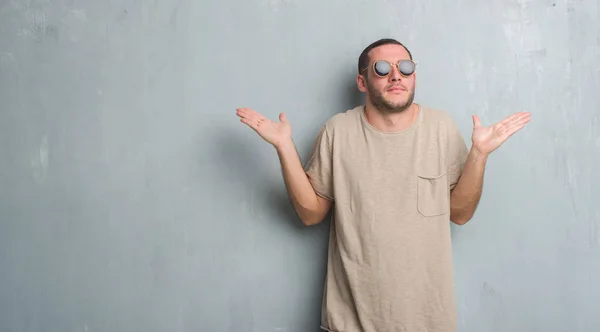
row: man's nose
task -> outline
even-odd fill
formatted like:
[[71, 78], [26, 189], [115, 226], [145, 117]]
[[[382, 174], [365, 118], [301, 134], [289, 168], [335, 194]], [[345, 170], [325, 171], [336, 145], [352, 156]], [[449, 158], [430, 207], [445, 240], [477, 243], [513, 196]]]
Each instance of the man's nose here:
[[398, 66], [392, 66], [392, 69], [390, 73], [389, 78], [392, 81], [399, 81], [402, 77], [402, 76], [399, 71], [397, 67]]

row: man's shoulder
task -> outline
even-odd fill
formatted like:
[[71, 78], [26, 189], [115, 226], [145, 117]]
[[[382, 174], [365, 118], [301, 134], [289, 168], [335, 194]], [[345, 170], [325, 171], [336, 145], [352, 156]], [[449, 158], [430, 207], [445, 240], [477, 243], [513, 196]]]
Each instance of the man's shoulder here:
[[361, 113], [363, 109], [364, 105], [361, 105], [344, 111], [336, 114], [331, 117], [325, 122], [325, 126], [327, 130], [332, 131], [338, 129], [343, 129], [349, 126], [355, 126], [360, 120]]
[[428, 120], [429, 121], [453, 121], [452, 117], [451, 116], [447, 111], [440, 108], [433, 107], [425, 105], [421, 105], [421, 110], [423, 111], [424, 119]]
[[442, 109], [428, 106], [421, 105], [421, 109], [423, 113], [423, 123], [430, 124], [436, 126], [442, 125], [443, 126], [449, 126], [456, 127], [457, 124], [452, 115], [448, 112]]

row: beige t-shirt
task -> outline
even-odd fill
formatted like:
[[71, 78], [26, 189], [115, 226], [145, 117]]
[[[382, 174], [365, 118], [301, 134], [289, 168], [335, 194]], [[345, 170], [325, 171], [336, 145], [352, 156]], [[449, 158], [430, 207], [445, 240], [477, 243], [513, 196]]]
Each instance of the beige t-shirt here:
[[468, 149], [457, 127], [448, 115], [440, 111], [420, 106], [417, 118], [410, 127], [402, 131], [391, 133], [380, 132], [364, 119], [364, 105], [334, 116], [324, 125], [315, 143], [305, 170], [316, 192], [321, 196], [334, 202], [322, 312], [322, 330], [337, 332], [456, 332], [456, 316], [450, 230], [450, 192], [457, 183], [467, 157]]

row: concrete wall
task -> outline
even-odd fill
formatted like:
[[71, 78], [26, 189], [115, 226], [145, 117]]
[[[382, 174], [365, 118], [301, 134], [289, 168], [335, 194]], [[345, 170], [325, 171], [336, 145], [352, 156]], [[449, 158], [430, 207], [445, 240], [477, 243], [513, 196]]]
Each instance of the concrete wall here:
[[330, 117], [363, 101], [354, 83], [358, 54], [367, 44], [381, 37], [395, 37], [408, 45], [419, 64], [416, 101], [448, 111], [469, 141], [474, 113], [489, 125], [521, 109], [532, 112], [532, 122], [490, 157], [484, 195], [476, 217], [465, 227], [453, 227], [453, 235], [460, 331], [595, 331], [600, 323], [600, 221], [598, 164], [600, 160], [600, 3], [596, 1], [384, 1], [253, 0], [249, 1], [134, 1], [0, 0], [0, 331], [147, 331], [292, 332], [317, 331], [329, 223], [309, 228], [301, 227], [286, 197], [275, 151], [237, 120], [235, 107], [250, 106], [273, 118], [283, 110], [292, 123], [296, 143], [304, 161], [318, 128]]

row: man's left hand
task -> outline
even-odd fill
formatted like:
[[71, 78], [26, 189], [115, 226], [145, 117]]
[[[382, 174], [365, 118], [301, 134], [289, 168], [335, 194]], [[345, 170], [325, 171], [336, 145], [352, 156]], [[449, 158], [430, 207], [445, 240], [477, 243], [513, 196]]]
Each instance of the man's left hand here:
[[518, 112], [493, 125], [487, 127], [483, 127], [478, 116], [473, 114], [473, 129], [472, 138], [473, 148], [481, 155], [485, 157], [502, 145], [508, 138], [521, 129], [530, 121], [530, 112]]

